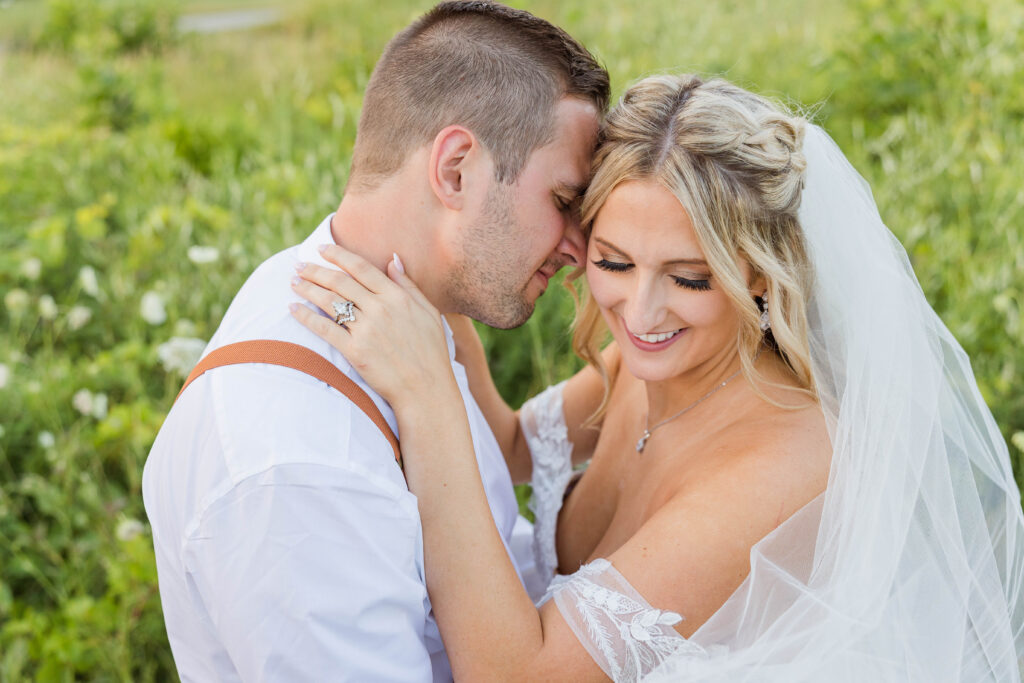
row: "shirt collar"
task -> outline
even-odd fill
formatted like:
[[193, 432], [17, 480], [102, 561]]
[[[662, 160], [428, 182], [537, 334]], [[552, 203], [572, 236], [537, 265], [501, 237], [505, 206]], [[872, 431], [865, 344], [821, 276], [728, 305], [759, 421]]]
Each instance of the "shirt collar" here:
[[[321, 223], [298, 247], [297, 256], [299, 261], [310, 263], [329, 269], [340, 270], [337, 266], [324, 259], [318, 249], [321, 244], [335, 244], [331, 228], [331, 223], [334, 213], [330, 213]], [[442, 322], [450, 360], [455, 361], [455, 348], [453, 332], [442, 315]]]
[[297, 254], [298, 260], [334, 270], [338, 270], [337, 266], [325, 260], [317, 248], [321, 245], [335, 243], [331, 230], [331, 223], [334, 213], [330, 213], [321, 223], [299, 246]]
[[455, 346], [453, 333], [446, 319], [442, 315], [442, 322], [448, 348], [450, 360], [455, 362]]

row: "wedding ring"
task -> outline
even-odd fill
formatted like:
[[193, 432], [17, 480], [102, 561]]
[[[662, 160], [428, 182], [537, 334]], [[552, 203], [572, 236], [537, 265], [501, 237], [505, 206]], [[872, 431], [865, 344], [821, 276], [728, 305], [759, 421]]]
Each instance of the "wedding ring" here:
[[355, 321], [354, 306], [354, 301], [346, 300], [332, 302], [332, 307], [336, 315], [334, 321], [336, 324], [341, 325]]

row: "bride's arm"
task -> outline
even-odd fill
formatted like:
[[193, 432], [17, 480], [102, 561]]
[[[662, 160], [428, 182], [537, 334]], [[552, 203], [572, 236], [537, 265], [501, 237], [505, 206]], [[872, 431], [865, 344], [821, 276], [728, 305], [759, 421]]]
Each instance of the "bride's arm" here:
[[[434, 612], [443, 634], [456, 680], [534, 680], [554, 663], [561, 673], [560, 679], [603, 680], [603, 674], [577, 642], [551, 602], [538, 612], [521, 583], [488, 511], [488, 505], [475, 462], [468, 423], [455, 380], [439, 377], [427, 409], [422, 396], [408, 395], [394, 403], [406, 459], [406, 474], [410, 489], [417, 495], [425, 542], [427, 586]], [[570, 661], [544, 661], [540, 653], [551, 654], [555, 642]], [[552, 621], [561, 621], [561, 629], [554, 628]]]
[[[465, 367], [471, 391], [487, 420], [501, 448], [509, 468], [513, 482], [520, 483], [531, 479], [532, 460], [519, 418], [519, 411], [514, 411], [501, 396], [493, 382], [482, 343], [470, 319], [461, 315], [449, 314], [445, 316], [452, 330], [456, 349], [456, 360]], [[569, 380], [563, 388], [562, 401], [568, 440], [573, 445], [572, 460], [575, 465], [588, 460], [593, 453], [598, 434], [596, 429], [583, 427], [583, 422], [599, 407], [604, 391], [604, 383], [596, 369], [588, 365]], [[618, 363], [618, 349], [614, 341], [602, 354], [610, 376], [614, 376]]]

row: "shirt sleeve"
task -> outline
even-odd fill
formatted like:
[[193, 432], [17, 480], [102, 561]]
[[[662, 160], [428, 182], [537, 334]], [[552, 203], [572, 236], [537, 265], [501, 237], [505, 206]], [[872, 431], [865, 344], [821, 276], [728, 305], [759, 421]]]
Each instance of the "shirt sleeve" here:
[[281, 465], [242, 481], [211, 505], [186, 541], [184, 554], [189, 589], [201, 605], [243, 681], [432, 681], [431, 660], [424, 639], [429, 603], [416, 558], [422, 549], [418, 518], [407, 509], [408, 503], [350, 471], [319, 465]]
[[571, 458], [573, 446], [569, 439], [563, 411], [562, 391], [565, 385], [564, 381], [548, 388], [524, 404], [520, 411], [520, 422], [533, 464], [531, 481], [532, 495], [529, 505], [534, 515], [534, 550], [538, 572], [547, 583], [554, 575], [558, 564], [555, 540], [558, 515], [562, 505], [564, 493], [573, 473]]
[[607, 559], [597, 559], [583, 566], [573, 575], [555, 577], [540, 604], [553, 598], [560, 613], [591, 657], [614, 682], [635, 682], [649, 674], [674, 655], [704, 659], [708, 655], [702, 647], [685, 639], [672, 627], [684, 619], [677, 613], [653, 608]]

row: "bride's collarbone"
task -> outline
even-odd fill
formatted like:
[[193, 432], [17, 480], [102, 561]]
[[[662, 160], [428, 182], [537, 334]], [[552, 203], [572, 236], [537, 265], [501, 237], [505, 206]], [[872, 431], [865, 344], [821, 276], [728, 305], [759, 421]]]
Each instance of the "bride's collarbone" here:
[[[807, 483], [791, 482], [795, 489], [816, 492], [827, 481], [829, 445], [823, 420], [813, 404], [798, 410], [784, 410], [763, 403], [728, 415], [720, 411], [695, 415], [657, 430], [641, 454], [636, 452], [635, 443], [644, 426], [643, 403], [622, 394], [609, 407], [589, 468], [563, 505], [556, 537], [561, 572], [574, 571], [578, 566], [597, 557], [607, 557], [630, 539], [649, 518], [682, 491], [698, 491], [704, 482], [712, 482], [718, 469], [748, 462], [760, 470], [798, 471]], [[793, 508], [802, 506], [804, 496], [799, 494]], [[785, 444], [785, 448], [772, 448], [773, 444]]]

